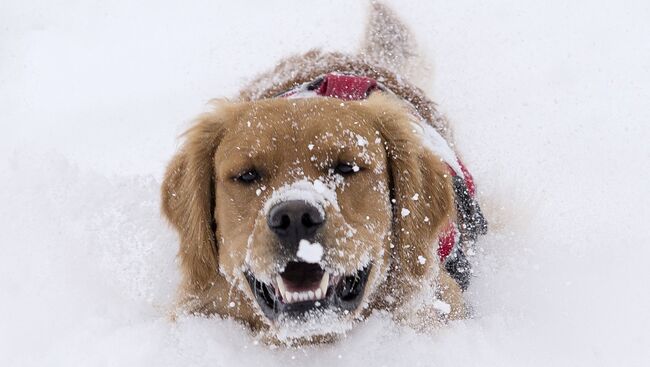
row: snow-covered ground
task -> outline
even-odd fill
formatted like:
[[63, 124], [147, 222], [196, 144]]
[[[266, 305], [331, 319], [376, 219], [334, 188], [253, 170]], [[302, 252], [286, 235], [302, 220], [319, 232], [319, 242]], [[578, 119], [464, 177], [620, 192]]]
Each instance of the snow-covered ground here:
[[255, 342], [241, 326], [225, 319], [186, 318], [172, 324], [166, 317], [178, 277], [175, 265], [176, 237], [160, 217], [158, 190], [164, 166], [178, 145], [176, 138], [211, 97], [232, 96], [243, 83], [284, 56], [316, 46], [352, 52], [360, 37], [365, 18], [366, 3], [343, 0], [311, 2], [297, 0], [216, 2], [3, 0], [0, 4], [0, 366], [302, 366], [361, 365], [412, 366], [647, 366], [650, 362], [650, 263], [650, 127], [650, 3], [646, 1], [388, 1], [412, 28], [434, 68], [430, 92], [454, 123], [458, 145], [478, 181], [492, 233], [482, 242], [481, 262], [469, 294], [478, 316], [425, 335], [394, 324], [389, 317], [377, 314], [337, 344], [299, 349], [273, 349]]

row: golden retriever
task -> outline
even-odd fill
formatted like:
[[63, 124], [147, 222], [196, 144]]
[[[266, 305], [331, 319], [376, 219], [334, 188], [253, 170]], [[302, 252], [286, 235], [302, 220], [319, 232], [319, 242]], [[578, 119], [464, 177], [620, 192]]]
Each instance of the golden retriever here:
[[[407, 63], [408, 32], [385, 7], [375, 3], [364, 50], [358, 56], [314, 51], [282, 61], [277, 68], [253, 81], [235, 101], [220, 100], [184, 134], [185, 143], [169, 164], [162, 188], [162, 206], [164, 214], [179, 233], [182, 280], [178, 305], [178, 311], [235, 318], [272, 340], [290, 343], [333, 340], [375, 310], [386, 310], [401, 320], [426, 328], [466, 315], [461, 286], [442, 265], [437, 250], [441, 230], [457, 219], [460, 208], [448, 160], [424, 142], [422, 129], [429, 129], [448, 141], [449, 128], [422, 91], [404, 81], [396, 72]], [[367, 99], [321, 97], [289, 98], [276, 96], [332, 72], [360, 76], [381, 82], [382, 89], [375, 90]], [[427, 121], [427, 128], [414, 123], [414, 115]]]

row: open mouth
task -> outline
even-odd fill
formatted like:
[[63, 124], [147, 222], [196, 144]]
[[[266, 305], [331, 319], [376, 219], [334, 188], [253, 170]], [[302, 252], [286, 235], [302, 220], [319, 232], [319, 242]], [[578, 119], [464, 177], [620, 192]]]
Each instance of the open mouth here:
[[313, 310], [328, 309], [346, 313], [354, 310], [360, 305], [371, 268], [371, 264], [351, 275], [335, 276], [328, 273], [317, 264], [302, 262], [289, 262], [282, 273], [277, 274], [271, 285], [257, 280], [251, 272], [245, 272], [245, 274], [256, 300], [264, 314], [272, 321], [282, 314], [294, 317], [301, 317]]

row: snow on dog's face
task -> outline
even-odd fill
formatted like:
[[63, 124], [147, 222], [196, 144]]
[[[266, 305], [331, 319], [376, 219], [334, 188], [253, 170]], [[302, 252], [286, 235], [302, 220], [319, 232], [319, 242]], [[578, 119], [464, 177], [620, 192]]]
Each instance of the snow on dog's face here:
[[253, 328], [270, 330], [276, 338], [288, 340], [335, 334], [347, 330], [354, 321], [379, 308], [393, 310], [401, 305], [427, 274], [438, 266], [434, 251], [437, 228], [447, 219], [452, 206], [451, 186], [444, 166], [439, 159], [423, 148], [411, 127], [409, 116], [391, 97], [377, 96], [365, 101], [344, 102], [328, 98], [294, 100], [274, 99], [243, 103], [221, 103], [215, 111], [204, 115], [188, 133], [185, 144], [168, 169], [163, 188], [163, 210], [180, 234], [181, 246], [179, 253], [183, 272], [182, 305], [189, 311], [233, 316], [250, 324]]

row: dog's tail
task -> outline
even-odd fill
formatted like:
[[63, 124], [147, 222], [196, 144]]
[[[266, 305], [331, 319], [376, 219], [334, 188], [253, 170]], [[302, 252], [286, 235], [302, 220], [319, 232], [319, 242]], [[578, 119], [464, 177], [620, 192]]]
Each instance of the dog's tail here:
[[410, 74], [413, 70], [414, 64], [418, 64], [416, 49], [417, 45], [413, 36], [409, 30], [394, 13], [391, 9], [375, 0], [370, 2], [370, 12], [363, 42], [361, 46], [360, 53], [365, 57], [368, 62], [379, 65], [399, 74]]

